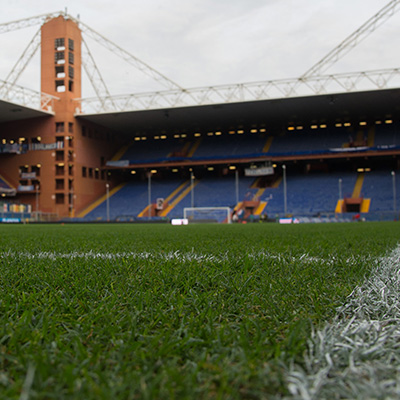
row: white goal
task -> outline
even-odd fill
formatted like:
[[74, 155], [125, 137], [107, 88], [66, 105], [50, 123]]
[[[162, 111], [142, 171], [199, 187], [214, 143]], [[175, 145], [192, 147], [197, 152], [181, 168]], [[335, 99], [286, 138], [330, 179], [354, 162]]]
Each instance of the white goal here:
[[231, 223], [231, 209], [228, 207], [191, 207], [187, 208], [184, 208], [184, 213], [183, 218], [186, 219], [191, 223], [212, 223], [210, 222], [219, 223]]

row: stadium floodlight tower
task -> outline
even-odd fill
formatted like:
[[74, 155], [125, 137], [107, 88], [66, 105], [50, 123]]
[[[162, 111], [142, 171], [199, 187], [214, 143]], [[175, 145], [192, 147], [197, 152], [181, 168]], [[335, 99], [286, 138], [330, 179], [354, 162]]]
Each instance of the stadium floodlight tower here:
[[286, 173], [286, 165], [282, 165], [283, 177], [283, 182], [284, 200], [284, 211], [285, 217], [287, 214], [287, 190]]

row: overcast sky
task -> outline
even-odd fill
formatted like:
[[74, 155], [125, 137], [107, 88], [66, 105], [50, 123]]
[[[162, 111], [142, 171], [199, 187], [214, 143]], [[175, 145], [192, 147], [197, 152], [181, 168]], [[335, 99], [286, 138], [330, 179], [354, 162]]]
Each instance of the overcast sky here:
[[[2, 10], [0, 17], [0, 24], [33, 16], [67, 9], [70, 15], [78, 18], [90, 27], [180, 85], [187, 88], [298, 77], [312, 66], [389, 2], [388, 0], [71, 0], [1, 0]], [[366, 39], [325, 73], [362, 71], [384, 68], [400, 67], [400, 53], [397, 39], [400, 33], [400, 12], [397, 12]], [[116, 94], [159, 90], [163, 88], [90, 39], [86, 38], [97, 64], [111, 93]], [[40, 26], [0, 34], [1, 53], [0, 79], [5, 79]], [[31, 60], [18, 83], [24, 86], [39, 90], [39, 54]], [[84, 76], [83, 97], [94, 95], [90, 83]]]

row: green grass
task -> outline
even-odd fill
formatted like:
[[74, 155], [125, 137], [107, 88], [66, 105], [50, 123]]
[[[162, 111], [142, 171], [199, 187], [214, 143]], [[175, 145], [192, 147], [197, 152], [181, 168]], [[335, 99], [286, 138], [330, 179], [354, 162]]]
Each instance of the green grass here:
[[197, 399], [257, 399], [285, 393], [285, 365], [292, 360], [300, 363], [312, 325], [317, 326], [333, 317], [336, 309], [356, 285], [362, 283], [375, 265], [375, 259], [386, 254], [399, 243], [400, 227], [397, 223], [351, 223], [345, 224], [298, 225], [282, 226], [273, 224], [172, 226], [166, 225], [50, 225], [0, 226], [0, 391], [2, 398], [19, 399], [21, 395], [31, 399], [158, 399], [162, 398]]

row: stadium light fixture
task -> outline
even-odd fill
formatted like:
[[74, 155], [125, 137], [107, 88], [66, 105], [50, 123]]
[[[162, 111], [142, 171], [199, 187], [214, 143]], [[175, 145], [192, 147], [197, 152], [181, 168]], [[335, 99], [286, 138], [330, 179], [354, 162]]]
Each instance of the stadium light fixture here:
[[243, 134], [244, 132], [244, 130], [238, 130], [237, 133], [239, 134]]
[[231, 135], [235, 134], [235, 132], [236, 131], [232, 130], [227, 133]]
[[311, 125], [311, 129], [317, 129], [318, 127], [318, 125]]
[[236, 170], [236, 166], [229, 166], [229, 169], [232, 170]]
[[239, 172], [237, 169], [235, 172], [235, 192], [236, 200], [236, 204], [239, 204]]
[[176, 169], [172, 169], [173, 174], [174, 173], [177, 173], [178, 171], [178, 169], [174, 168]]
[[336, 122], [335, 127], [341, 127], [344, 125], [341, 123], [337, 123]]
[[214, 133], [216, 134], [214, 135], [218, 136], [222, 135], [222, 132], [218, 131]]
[[109, 222], [110, 218], [109, 200], [109, 183], [106, 183], [106, 208], [107, 222]]
[[395, 171], [392, 171], [391, 173], [392, 177], [393, 193], [393, 211], [396, 212], [396, 186], [395, 175]]
[[150, 171], [151, 173], [152, 174], [156, 174], [158, 172], [156, 171], [158, 170], [154, 169]]
[[290, 126], [286, 129], [289, 131], [293, 131], [296, 129], [292, 126]]
[[394, 122], [390, 119], [386, 119], [388, 120], [385, 120], [385, 124], [391, 124]]
[[262, 128], [258, 131], [261, 133], [265, 133], [266, 131], [266, 129], [264, 128]]
[[367, 122], [365, 121], [360, 121], [359, 124], [361, 126], [366, 126], [367, 124]]
[[351, 123], [349, 122], [345, 122], [344, 125], [346, 127], [350, 127], [351, 125]]
[[215, 134], [213, 132], [209, 132], [208, 131], [207, 136], [212, 136]]
[[194, 181], [195, 177], [194, 176], [193, 171], [191, 171], [190, 181], [191, 183], [191, 207], [194, 208]]
[[296, 130], [303, 130], [303, 126], [298, 126], [297, 125]]
[[382, 121], [378, 120], [374, 122], [376, 123], [374, 124], [378, 125], [382, 124]]
[[256, 129], [251, 129], [250, 133], [251, 132], [252, 133], [256, 133], [259, 131]]
[[135, 137], [134, 139], [135, 141], [139, 141], [142, 139], [139, 137]]
[[131, 172], [129, 172], [133, 175], [137, 173], [136, 172], [135, 170], [131, 170]]
[[147, 137], [143, 136], [142, 138], [141, 136], [141, 140], [147, 140]]
[[327, 125], [326, 124], [322, 124], [319, 126], [322, 130], [323, 129], [327, 128]]
[[180, 138], [180, 135], [178, 134], [176, 134], [172, 137], [176, 138]]
[[36, 189], [35, 195], [36, 199], [36, 220], [38, 220], [39, 216], [39, 185], [36, 185], [35, 189]]
[[151, 171], [147, 173], [148, 181], [148, 219], [152, 218], [151, 217], [151, 183], [152, 171]]
[[181, 134], [181, 138], [186, 138], [187, 136], [187, 134]]
[[37, 138], [37, 141], [41, 141], [41, 137], [39, 135]]
[[285, 217], [287, 214], [287, 191], [286, 174], [286, 165], [284, 164], [282, 165], [283, 177], [283, 182], [284, 200], [284, 211]]
[[162, 135], [161, 134], [160, 139], [164, 139], [162, 140], [167, 139], [167, 136], [166, 135]]
[[193, 135], [196, 137], [200, 137], [201, 135], [202, 134], [198, 132]]

